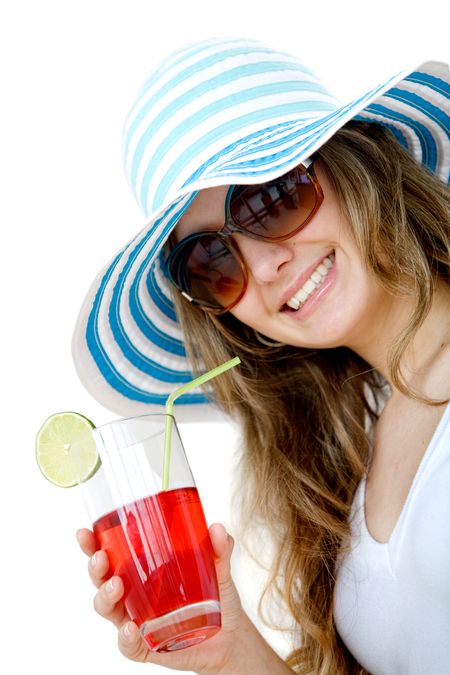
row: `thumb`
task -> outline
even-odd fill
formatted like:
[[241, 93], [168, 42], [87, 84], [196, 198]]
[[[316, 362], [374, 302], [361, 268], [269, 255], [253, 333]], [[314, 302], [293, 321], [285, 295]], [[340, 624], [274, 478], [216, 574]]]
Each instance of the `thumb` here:
[[215, 523], [210, 526], [209, 531], [211, 541], [216, 559], [227, 559], [229, 561], [234, 544], [234, 540], [227, 532], [224, 526], [219, 523]]
[[242, 610], [239, 596], [231, 575], [231, 556], [234, 545], [234, 540], [227, 532], [223, 525], [215, 523], [210, 526], [209, 531], [211, 541], [215, 557], [215, 563], [221, 603], [222, 617], [222, 621], [223, 627], [234, 628], [236, 623]]

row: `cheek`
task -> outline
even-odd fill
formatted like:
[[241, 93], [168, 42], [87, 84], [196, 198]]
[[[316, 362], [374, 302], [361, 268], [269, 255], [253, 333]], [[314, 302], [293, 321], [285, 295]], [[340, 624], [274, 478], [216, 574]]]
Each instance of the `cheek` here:
[[230, 314], [231, 314], [242, 323], [252, 328], [256, 328], [258, 325], [258, 316], [262, 322], [262, 309], [259, 305], [257, 299], [252, 297], [251, 289], [247, 288], [245, 295], [239, 303], [235, 307], [230, 310]]

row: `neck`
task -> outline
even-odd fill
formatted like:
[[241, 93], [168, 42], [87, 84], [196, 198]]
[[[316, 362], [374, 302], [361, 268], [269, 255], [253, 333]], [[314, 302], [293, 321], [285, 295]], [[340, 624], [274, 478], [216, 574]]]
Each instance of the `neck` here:
[[[446, 356], [450, 348], [450, 289], [445, 283], [438, 281], [434, 295], [431, 308], [402, 357], [400, 367], [404, 381], [415, 390], [420, 389], [425, 396], [448, 396], [448, 360]], [[406, 328], [413, 309], [413, 304], [410, 298], [390, 297], [385, 306], [382, 318], [378, 320], [375, 330], [371, 331], [368, 338], [363, 338], [353, 349], [384, 376], [391, 386], [394, 394], [397, 388], [393, 385], [389, 367], [389, 358], [392, 347], [400, 333]], [[438, 394], [429, 390], [437, 387]]]

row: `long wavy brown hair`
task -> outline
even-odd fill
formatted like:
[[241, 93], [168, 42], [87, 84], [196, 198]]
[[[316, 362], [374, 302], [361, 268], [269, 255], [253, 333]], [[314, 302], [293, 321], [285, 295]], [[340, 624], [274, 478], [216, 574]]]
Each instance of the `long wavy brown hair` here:
[[[190, 358], [196, 369], [211, 368], [237, 354], [243, 363], [214, 381], [214, 396], [224, 410], [239, 420], [244, 437], [237, 497], [243, 536], [249, 536], [260, 522], [272, 533], [275, 549], [266, 590], [279, 594], [296, 624], [297, 646], [286, 660], [296, 673], [330, 675], [365, 673], [341, 642], [333, 620], [333, 595], [337, 557], [349, 542], [349, 512], [356, 488], [366, 471], [371, 447], [370, 432], [380, 412], [385, 381], [368, 363], [346, 347], [316, 350], [288, 346], [264, 347], [253, 331], [229, 314], [216, 317], [197, 309], [177, 294], [175, 301]], [[396, 387], [411, 396], [420, 397], [420, 392], [410, 391], [399, 369], [402, 355], [430, 309], [437, 278], [449, 283], [449, 197], [447, 187], [416, 162], [397, 142], [390, 132], [378, 125], [352, 121], [334, 135], [316, 154], [328, 173], [366, 264], [392, 294], [414, 296], [416, 303], [405, 331], [398, 337], [390, 355], [390, 374]]]

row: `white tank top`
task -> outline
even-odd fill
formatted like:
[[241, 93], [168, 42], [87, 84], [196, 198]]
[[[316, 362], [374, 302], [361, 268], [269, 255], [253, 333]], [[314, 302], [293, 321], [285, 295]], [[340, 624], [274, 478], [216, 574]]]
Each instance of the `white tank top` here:
[[361, 665], [373, 675], [450, 675], [450, 405], [448, 405], [419, 466], [404, 506], [388, 543], [379, 543], [369, 534], [364, 516], [365, 480], [361, 482], [355, 495], [351, 513], [352, 544], [350, 552], [338, 561], [334, 600], [334, 615], [337, 629], [345, 644]]

